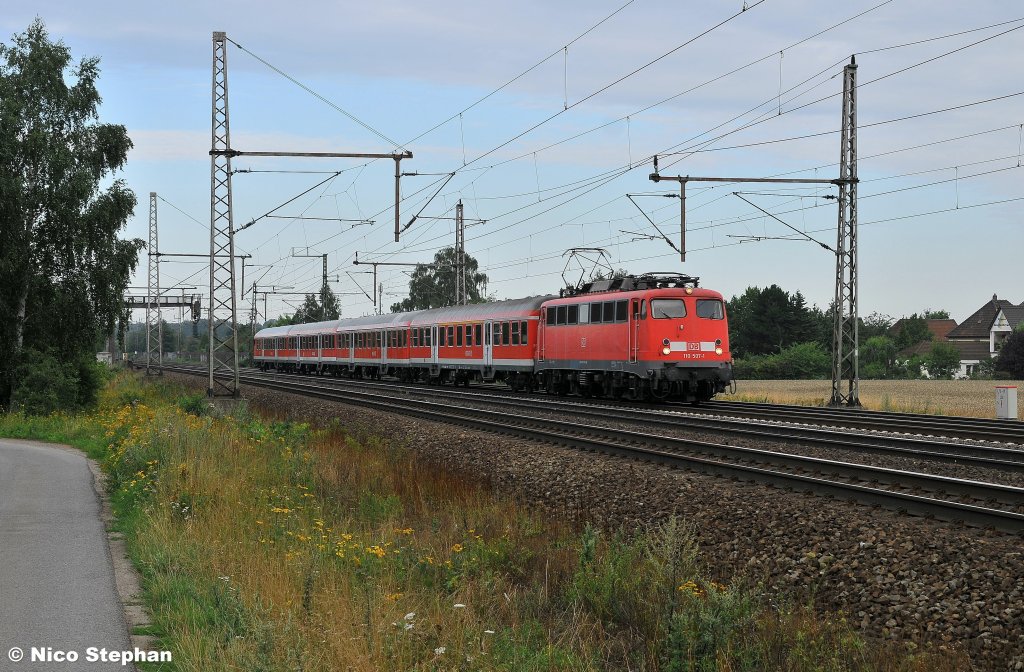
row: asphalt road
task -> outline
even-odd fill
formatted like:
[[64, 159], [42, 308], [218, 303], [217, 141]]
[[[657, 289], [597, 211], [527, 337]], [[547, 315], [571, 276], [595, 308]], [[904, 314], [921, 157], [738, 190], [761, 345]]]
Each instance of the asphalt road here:
[[[62, 448], [0, 439], [0, 671], [20, 672], [133, 670], [118, 663], [86, 662], [87, 647], [105, 647], [109, 650], [130, 650], [130, 646], [122, 606], [116, 592], [113, 569], [100, 512], [100, 505], [86, 460], [82, 455]], [[77, 651], [78, 662], [30, 662], [31, 647], [46, 647], [62, 651]], [[9, 652], [16, 646], [24, 651], [24, 659], [14, 663]]]

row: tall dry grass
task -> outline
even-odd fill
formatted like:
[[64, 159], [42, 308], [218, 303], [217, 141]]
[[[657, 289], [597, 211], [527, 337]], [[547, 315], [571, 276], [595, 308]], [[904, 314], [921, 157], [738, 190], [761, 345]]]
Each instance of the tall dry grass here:
[[[944, 380], [860, 380], [860, 401], [866, 409], [877, 410], [990, 418], [995, 418], [995, 386], [1000, 385], [1017, 385], [1019, 395], [1024, 395], [1024, 381]], [[831, 382], [826, 380], [752, 380], [737, 382], [737, 391], [735, 395], [726, 394], [717, 396], [718, 400], [777, 403], [816, 406], [825, 405], [831, 394]]]

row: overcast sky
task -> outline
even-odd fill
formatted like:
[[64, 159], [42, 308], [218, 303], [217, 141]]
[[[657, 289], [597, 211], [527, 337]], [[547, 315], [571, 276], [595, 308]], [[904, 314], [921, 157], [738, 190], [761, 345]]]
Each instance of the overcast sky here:
[[[631, 271], [684, 271], [729, 297], [749, 286], [776, 284], [826, 308], [834, 292], [834, 256], [741, 199], [735, 192], [818, 241], [835, 246], [835, 188], [800, 185], [689, 185], [685, 265], [625, 194], [677, 194], [678, 184], [650, 182], [651, 155], [660, 154], [663, 175], [838, 177], [842, 66], [856, 53], [859, 124], [860, 310], [898, 316], [944, 307], [960, 322], [993, 295], [1024, 302], [1021, 136], [1024, 113], [1024, 5], [1017, 1], [854, 0], [843, 4], [784, 0], [712, 2], [637, 0], [551, 2], [266, 2], [94, 3], [44, 0], [7, 7], [0, 19], [5, 38], [24, 30], [37, 14], [77, 57], [101, 57], [102, 121], [125, 124], [135, 145], [123, 176], [140, 200], [126, 234], [146, 238], [149, 192], [158, 192], [161, 252], [209, 252], [211, 31], [225, 31], [231, 40], [228, 60], [232, 148], [240, 150], [391, 152], [396, 142], [415, 154], [402, 170], [455, 176], [430, 200], [445, 178], [427, 174], [403, 179], [402, 223], [424, 210], [399, 243], [393, 241], [393, 161], [235, 159], [235, 170], [345, 171], [283, 207], [282, 203], [331, 176], [306, 172], [240, 172], [233, 177], [236, 228], [270, 211], [286, 218], [265, 218], [237, 236], [239, 250], [254, 255], [245, 282], [315, 291], [320, 282], [320, 260], [290, 257], [292, 251], [326, 254], [347, 317], [373, 311], [355, 283], [370, 291], [370, 281], [351, 260], [427, 262], [440, 247], [452, 245], [454, 205], [461, 198], [468, 219], [467, 248], [490, 278], [488, 291], [501, 299], [555, 292], [561, 286], [567, 248], [606, 248], [613, 266]], [[679, 200], [646, 195], [635, 200], [673, 242], [679, 238]], [[200, 262], [162, 264], [163, 285], [207, 286], [209, 275]], [[403, 297], [408, 278], [399, 269], [382, 270], [386, 306]], [[295, 297], [275, 296], [268, 304], [270, 318], [294, 310]], [[333, 108], [261, 62], [259, 58], [335, 104]], [[375, 221], [371, 224], [300, 219], [295, 216]], [[146, 282], [143, 258], [135, 284]], [[509, 86], [474, 104], [529, 69]]]

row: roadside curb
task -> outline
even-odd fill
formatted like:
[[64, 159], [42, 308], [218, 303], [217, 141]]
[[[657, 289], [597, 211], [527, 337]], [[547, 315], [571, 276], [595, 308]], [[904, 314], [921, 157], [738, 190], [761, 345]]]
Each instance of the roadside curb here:
[[[158, 651], [161, 649], [154, 636], [135, 634], [136, 629], [148, 627], [152, 624], [149, 613], [142, 601], [143, 597], [141, 577], [128, 556], [126, 544], [122, 533], [112, 530], [115, 520], [106, 487], [107, 477], [95, 460], [85, 457], [87, 463], [93, 478], [93, 486], [101, 505], [101, 519], [106, 530], [108, 551], [112, 562], [116, 589], [122, 605], [123, 617], [127, 627], [131, 646], [146, 651]], [[83, 453], [72, 447], [76, 452]]]

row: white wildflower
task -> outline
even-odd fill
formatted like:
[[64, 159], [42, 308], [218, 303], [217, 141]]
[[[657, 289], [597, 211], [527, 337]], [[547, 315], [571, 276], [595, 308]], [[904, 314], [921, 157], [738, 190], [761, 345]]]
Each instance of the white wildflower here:
[[410, 621], [414, 619], [416, 615], [415, 612], [408, 612], [404, 617], [405, 621]]
[[433, 650], [436, 656], [437, 655], [441, 655], [445, 653], [447, 647], [441, 646]]
[[458, 609], [465, 608], [466, 605], [461, 603], [457, 603], [453, 605], [453, 608]]

